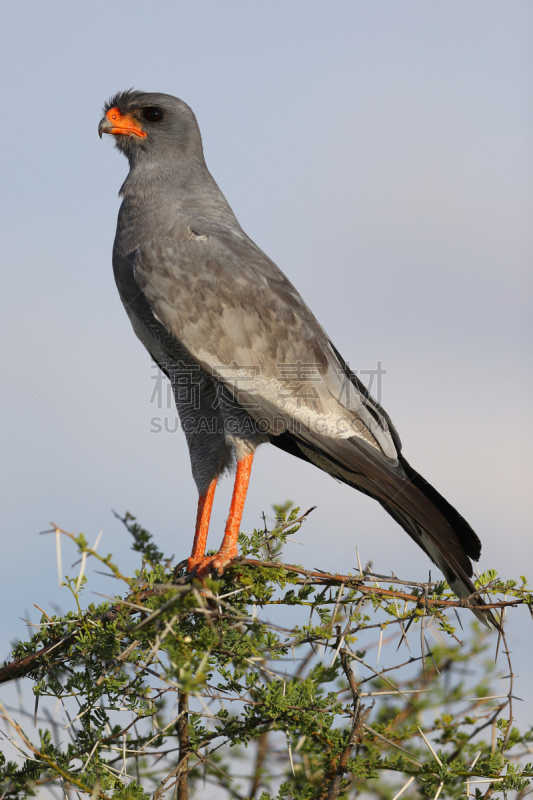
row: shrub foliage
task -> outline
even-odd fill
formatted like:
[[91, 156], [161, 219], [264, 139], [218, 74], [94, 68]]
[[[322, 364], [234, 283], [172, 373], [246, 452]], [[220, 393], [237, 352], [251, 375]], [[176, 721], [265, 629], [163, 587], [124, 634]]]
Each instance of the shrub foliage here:
[[[513, 723], [514, 673], [504, 631], [488, 631], [475, 622], [467, 632], [458, 628], [457, 601], [444, 581], [416, 583], [374, 574], [369, 566], [343, 576], [281, 563], [283, 544], [296, 533], [307, 515], [286, 505], [276, 507], [276, 527], [240, 535], [241, 557], [220, 577], [201, 581], [185, 572], [184, 563], [174, 568], [130, 514], [122, 518], [143, 561], [134, 577], [124, 576], [111, 555], [101, 556], [83, 537], [54, 528], [57, 537], [69, 538], [81, 554], [79, 575], [64, 580], [74, 599], [73, 609], [63, 616], [44, 613], [31, 640], [17, 644], [11, 660], [0, 669], [0, 683], [15, 680], [32, 685], [36, 706], [29, 711], [0, 704], [1, 729], [7, 755], [0, 753], [0, 797], [65, 796], [70, 792], [95, 798], [204, 798], [330, 800], [337, 798], [458, 797], [525, 796], [533, 771], [527, 760], [533, 731], [520, 732]], [[476, 586], [494, 609], [533, 603], [526, 580], [503, 582], [493, 570], [480, 577]], [[123, 590], [99, 605], [85, 604], [87, 559], [97, 559]], [[496, 646], [503, 669], [494, 661]]]

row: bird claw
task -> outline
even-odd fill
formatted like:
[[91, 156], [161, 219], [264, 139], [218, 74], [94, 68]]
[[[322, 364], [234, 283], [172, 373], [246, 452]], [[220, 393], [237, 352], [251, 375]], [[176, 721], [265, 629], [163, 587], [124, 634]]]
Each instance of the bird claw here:
[[188, 560], [188, 571], [198, 577], [203, 579], [213, 572], [218, 573], [219, 577], [223, 574], [224, 570], [235, 558], [237, 553], [233, 554], [220, 552], [213, 556], [205, 556], [195, 559], [191, 557]]

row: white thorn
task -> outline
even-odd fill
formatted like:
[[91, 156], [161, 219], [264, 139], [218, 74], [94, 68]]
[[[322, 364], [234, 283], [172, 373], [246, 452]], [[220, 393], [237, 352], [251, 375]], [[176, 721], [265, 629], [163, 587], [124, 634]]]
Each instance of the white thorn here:
[[85, 569], [87, 557], [87, 552], [83, 552], [81, 562], [80, 571], [76, 586], [75, 591], [78, 592], [82, 581]]
[[97, 537], [92, 549], [94, 551], [96, 551], [104, 531], [103, 527], [102, 527]]
[[415, 779], [415, 776], [411, 776], [411, 777], [408, 781], [400, 790], [394, 797], [393, 800], [397, 800], [410, 785]]
[[61, 546], [60, 538], [61, 534], [60, 530], [57, 527], [55, 530], [56, 554], [57, 563], [58, 579], [58, 585], [61, 586], [62, 582], [63, 574], [62, 569]]
[[427, 746], [434, 758], [441, 767], [443, 766], [442, 762], [441, 761], [423, 732], [419, 726], [417, 726], [417, 727], [425, 742]]
[[340, 649], [342, 646], [344, 642], [344, 637], [342, 637], [336, 650], [329, 668], [333, 667], [339, 653]]
[[290, 737], [288, 729], [286, 731], [287, 742], [290, 761], [293, 776], [295, 776], [295, 772], [292, 753], [291, 745], [290, 741]]
[[444, 784], [445, 783], [441, 782], [437, 790], [434, 800], [438, 800], [438, 798], [440, 794]]
[[376, 666], [380, 665], [379, 664], [380, 657], [383, 637], [383, 627], [381, 627], [379, 641], [377, 658], [376, 662]]

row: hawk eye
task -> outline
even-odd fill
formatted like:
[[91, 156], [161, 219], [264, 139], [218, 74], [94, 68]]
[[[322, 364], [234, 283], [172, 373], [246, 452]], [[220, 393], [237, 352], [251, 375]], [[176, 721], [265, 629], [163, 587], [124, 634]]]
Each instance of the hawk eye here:
[[157, 122], [161, 121], [163, 117], [163, 113], [161, 109], [154, 106], [150, 106], [143, 109], [142, 114], [143, 118], [147, 121], [152, 122]]

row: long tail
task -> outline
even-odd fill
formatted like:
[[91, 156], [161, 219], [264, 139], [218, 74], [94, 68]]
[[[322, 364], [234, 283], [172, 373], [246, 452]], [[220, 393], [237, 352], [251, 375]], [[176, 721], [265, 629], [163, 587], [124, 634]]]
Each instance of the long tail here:
[[499, 623], [480, 597], [472, 581], [473, 571], [471, 559], [478, 561], [481, 550], [480, 540], [465, 519], [400, 455], [397, 468], [393, 468], [364, 451], [352, 439], [334, 440], [312, 437], [315, 441], [304, 440], [290, 432], [270, 440], [278, 447], [314, 464], [334, 477], [377, 500], [440, 569], [455, 594], [462, 599], [469, 599], [476, 617], [487, 626], [499, 629]]
[[401, 463], [406, 475], [406, 480], [396, 495], [385, 501], [377, 498], [382, 505], [441, 570], [454, 593], [462, 599], [470, 599], [470, 604], [478, 607], [472, 611], [480, 621], [489, 627], [499, 628], [499, 624], [490, 610], [486, 608], [472, 581], [473, 571], [471, 560], [479, 561], [481, 546], [479, 539], [469, 524], [445, 498], [401, 457]]

